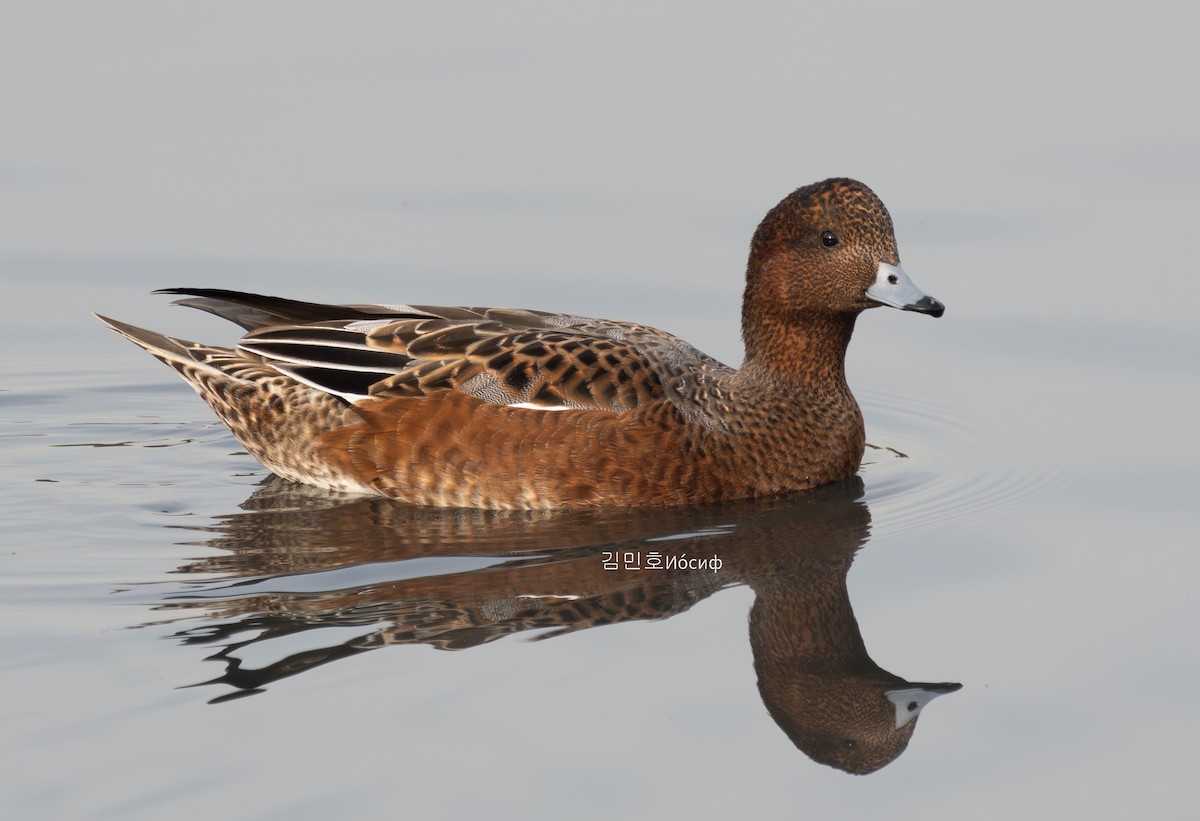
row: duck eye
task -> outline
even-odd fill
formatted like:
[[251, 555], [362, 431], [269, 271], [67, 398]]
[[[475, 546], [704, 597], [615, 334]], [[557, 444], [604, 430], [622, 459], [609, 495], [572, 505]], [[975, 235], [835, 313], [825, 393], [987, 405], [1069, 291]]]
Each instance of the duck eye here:
[[822, 233], [821, 238], [823, 245], [827, 247], [835, 247], [838, 243], [838, 239], [831, 231], [827, 230]]

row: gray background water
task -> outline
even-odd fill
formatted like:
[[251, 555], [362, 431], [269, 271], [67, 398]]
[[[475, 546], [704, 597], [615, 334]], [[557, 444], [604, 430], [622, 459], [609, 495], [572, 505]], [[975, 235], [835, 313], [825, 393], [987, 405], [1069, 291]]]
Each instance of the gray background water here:
[[[0, 806], [9, 817], [383, 816], [598, 817], [1195, 817], [1196, 656], [1195, 411], [1200, 396], [1193, 282], [1200, 147], [1194, 51], [1200, 13], [1183, 3], [868, 4], [494, 4], [130, 3], [9, 4], [0, 14], [0, 273], [2, 284], [0, 640]], [[153, 609], [196, 582], [175, 572], [194, 558], [221, 554], [194, 531], [235, 513], [263, 475], [173, 374], [89, 319], [90, 309], [205, 342], [230, 341], [232, 328], [147, 295], [156, 286], [234, 287], [313, 300], [519, 305], [644, 321], [671, 330], [725, 361], [739, 362], [738, 307], [747, 241], [760, 216], [793, 187], [836, 174], [862, 178], [890, 205], [907, 272], [949, 307], [944, 320], [876, 310], [861, 319], [848, 364], [873, 443], [908, 453], [864, 469], [873, 530], [849, 577], [855, 610], [874, 660], [906, 677], [966, 684], [925, 711], [909, 752], [877, 774], [858, 779], [809, 762], [770, 721], [757, 695], [746, 636], [747, 588], [727, 589], [668, 621], [607, 627], [539, 643], [512, 638], [456, 654], [400, 646], [327, 665], [236, 701], [211, 705], [212, 688], [179, 689], [218, 675], [210, 647], [164, 638], [197, 625], [197, 613]]]

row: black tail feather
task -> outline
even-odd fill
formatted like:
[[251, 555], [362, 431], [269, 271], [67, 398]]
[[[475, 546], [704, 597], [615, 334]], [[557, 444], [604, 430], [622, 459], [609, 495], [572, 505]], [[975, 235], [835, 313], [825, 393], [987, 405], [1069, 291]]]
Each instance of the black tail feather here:
[[420, 315], [388, 310], [381, 306], [360, 306], [330, 305], [222, 289], [190, 288], [169, 288], [153, 291], [157, 294], [172, 294], [185, 295], [193, 298], [177, 300], [174, 304], [200, 309], [235, 323], [248, 331], [274, 324], [300, 324], [336, 320], [359, 319], [376, 319], [384, 317], [406, 317]]

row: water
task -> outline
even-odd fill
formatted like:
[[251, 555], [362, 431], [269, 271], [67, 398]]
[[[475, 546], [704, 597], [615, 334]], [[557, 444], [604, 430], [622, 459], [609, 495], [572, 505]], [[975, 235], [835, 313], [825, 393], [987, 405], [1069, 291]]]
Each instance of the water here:
[[[67, 27], [41, 6], [5, 13], [0, 90], [7, 124], [0, 136], [0, 281], [7, 304], [0, 375], [0, 694], [0, 807], [12, 817], [292, 817], [424, 815], [432, 817], [654, 817], [1194, 817], [1191, 739], [1198, 729], [1193, 499], [1200, 488], [1192, 416], [1200, 394], [1190, 277], [1200, 128], [1190, 86], [1195, 10], [1167, 3], [1103, 12], [1062, 2], [966, 12], [927, 4], [842, 10], [763, 4], [752, 11], [611, 5], [585, 13], [519, 4], [460, 12], [239, 6], [238, 12], [133, 3], [73, 7]], [[210, 343], [231, 340], [232, 327], [147, 294], [159, 286], [236, 287], [315, 300], [522, 305], [640, 321], [669, 329], [728, 363], [740, 360], [737, 321], [745, 247], [760, 216], [793, 187], [842, 173], [866, 180], [891, 207], [906, 271], [948, 308], [942, 320], [878, 309], [861, 317], [847, 364], [872, 442], [858, 482], [794, 500], [691, 511], [542, 516], [412, 511], [381, 500], [344, 499], [271, 480], [170, 372], [90, 319], [90, 310]], [[787, 724], [835, 714], [829, 693], [865, 693], [880, 669], [911, 682], [964, 684], [925, 707], [906, 750], [865, 778], [822, 765], [813, 733]], [[801, 670], [800, 705], [757, 681], [773, 637], [807, 636], [832, 664], [820, 676]], [[721, 558], [722, 568], [604, 570], [605, 553]]]

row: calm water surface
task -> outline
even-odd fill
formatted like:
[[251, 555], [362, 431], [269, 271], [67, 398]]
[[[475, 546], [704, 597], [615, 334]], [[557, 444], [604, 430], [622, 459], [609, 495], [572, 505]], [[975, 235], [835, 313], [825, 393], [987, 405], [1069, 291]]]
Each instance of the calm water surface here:
[[[472, 817], [651, 817], [1192, 818], [1197, 679], [1194, 498], [1200, 489], [1194, 433], [1200, 336], [1189, 301], [1200, 127], [1188, 86], [1196, 12], [1167, 4], [1097, 18], [1064, 4], [1030, 6], [953, 19], [931, 5], [822, 17], [791, 6], [700, 15], [617, 7], [583, 18], [534, 6], [420, 17], [389, 7], [279, 17], [262, 7], [183, 20], [163, 5], [111, 4], [103, 14], [80, 4], [68, 30], [34, 7], [4, 24], [1, 96], [9, 125], [0, 136], [0, 280], [9, 310], [0, 331], [0, 684], [0, 807], [6, 817]], [[92, 310], [208, 343], [233, 340], [233, 327], [147, 294], [157, 286], [235, 287], [316, 300], [491, 304], [568, 310], [658, 324], [729, 363], [741, 360], [737, 323], [745, 245], [760, 216], [793, 187], [838, 173], [866, 180], [892, 208], [906, 270], [949, 309], [942, 320], [880, 309], [862, 316], [847, 364], [871, 441], [859, 479], [794, 499], [689, 510], [544, 516], [424, 510], [305, 489], [269, 477], [172, 373], [86, 316]], [[900, 729], [885, 691], [955, 683]]]

